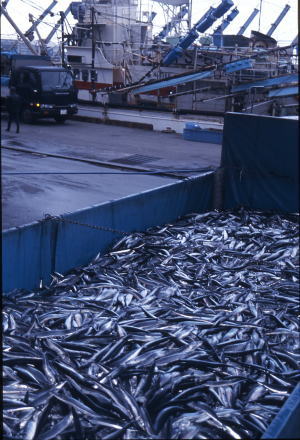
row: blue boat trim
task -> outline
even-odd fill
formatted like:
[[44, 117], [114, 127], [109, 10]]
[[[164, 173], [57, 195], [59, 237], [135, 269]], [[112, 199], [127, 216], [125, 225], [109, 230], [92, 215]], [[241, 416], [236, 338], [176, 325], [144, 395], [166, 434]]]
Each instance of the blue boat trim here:
[[174, 78], [169, 80], [165, 80], [151, 84], [143, 86], [133, 90], [134, 95], [135, 94], [144, 93], [155, 90], [161, 89], [163, 88], [176, 86], [176, 85], [194, 81], [201, 79], [203, 79], [212, 75], [214, 71], [209, 71], [207, 72], [200, 72], [189, 75], [187, 75], [183, 77]]
[[280, 97], [287, 96], [298, 95], [299, 93], [299, 88], [298, 86], [294, 86], [292, 87], [287, 87], [269, 91], [268, 96], [269, 97]]
[[239, 85], [235, 86], [231, 89], [233, 93], [241, 91], [245, 91], [250, 89], [254, 87], [261, 87], [261, 86], [265, 87], [277, 85], [287, 83], [294, 83], [292, 82], [298, 83], [298, 75], [296, 74], [290, 74], [292, 75], [287, 75], [279, 77], [267, 79]]

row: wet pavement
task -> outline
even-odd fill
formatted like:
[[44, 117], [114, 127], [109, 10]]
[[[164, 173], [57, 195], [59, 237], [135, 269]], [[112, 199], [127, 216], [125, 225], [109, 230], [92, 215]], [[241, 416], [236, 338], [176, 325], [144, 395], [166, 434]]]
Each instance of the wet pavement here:
[[[34, 125], [22, 125], [20, 134], [5, 131], [6, 121], [2, 120], [2, 132], [1, 141], [2, 149], [2, 172], [58, 172], [62, 174], [16, 175], [2, 175], [2, 229], [23, 225], [43, 218], [45, 214], [60, 215], [100, 203], [162, 186], [174, 182], [175, 178], [149, 175], [133, 175], [119, 168], [123, 166], [139, 169], [160, 169], [165, 171], [177, 169], [194, 169], [219, 166], [220, 161], [221, 145], [185, 141], [180, 134], [155, 132], [141, 129], [75, 121], [68, 121], [63, 125], [59, 125], [51, 120], [43, 120]], [[58, 155], [76, 159], [93, 160], [95, 164], [48, 156], [44, 154]], [[64, 174], [71, 172], [98, 173], [119, 172], [119, 174]], [[15, 150], [24, 150], [41, 153], [38, 155]]]

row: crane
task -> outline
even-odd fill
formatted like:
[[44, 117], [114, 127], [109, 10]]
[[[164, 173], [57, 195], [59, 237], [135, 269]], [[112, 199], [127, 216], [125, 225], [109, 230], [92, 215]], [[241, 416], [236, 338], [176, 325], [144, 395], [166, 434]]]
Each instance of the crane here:
[[57, 0], [53, 0], [49, 7], [45, 9], [43, 13], [40, 16], [35, 22], [32, 22], [32, 24], [25, 33], [25, 35], [31, 42], [33, 39], [33, 35], [34, 31], [38, 25], [50, 12], [57, 3]]
[[184, 17], [189, 11], [189, 10], [186, 6], [182, 7], [178, 14], [175, 15], [170, 22], [169, 22], [164, 26], [162, 30], [154, 39], [155, 42], [165, 38], [171, 30], [175, 27], [177, 22], [182, 20]]
[[[33, 30], [30, 32], [34, 33], [34, 31], [36, 31], [40, 44], [40, 53], [43, 55], [47, 55], [47, 48], [39, 32], [36, 27], [36, 22], [34, 22], [34, 18], [33, 18], [32, 14], [29, 14], [29, 22], [30, 20], [33, 24], [32, 23]], [[25, 36], [29, 37], [25, 34]]]
[[256, 8], [255, 7], [251, 14], [246, 21], [241, 27], [237, 34], [238, 35], [243, 35], [246, 30], [254, 19], [258, 13], [260, 11]]
[[18, 27], [10, 16], [6, 10], [6, 8], [1, 5], [0, 6], [0, 10], [1, 12], [5, 17], [11, 25], [15, 30], [20, 37], [31, 52], [35, 55], [39, 55], [30, 42]]
[[234, 8], [231, 12], [222, 22], [216, 29], [213, 33], [213, 35], [220, 34], [225, 30], [234, 19], [239, 13], [238, 9], [236, 8]]
[[214, 39], [214, 44], [217, 46], [222, 46], [222, 36], [223, 32], [229, 25], [239, 13], [239, 10], [236, 8], [234, 8], [231, 12], [222, 22], [216, 29], [213, 33]]
[[276, 20], [271, 26], [269, 30], [266, 35], [270, 37], [274, 32], [275, 30], [283, 19], [287, 13], [289, 11], [290, 7], [287, 3], [284, 8]]

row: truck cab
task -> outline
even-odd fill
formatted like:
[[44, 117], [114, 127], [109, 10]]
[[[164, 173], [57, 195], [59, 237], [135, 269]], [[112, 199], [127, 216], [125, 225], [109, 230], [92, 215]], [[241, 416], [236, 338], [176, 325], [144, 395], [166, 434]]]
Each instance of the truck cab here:
[[31, 122], [39, 118], [52, 117], [58, 122], [64, 122], [68, 116], [77, 113], [77, 94], [73, 82], [73, 78], [71, 72], [63, 67], [51, 66], [25, 66], [19, 68], [11, 74], [10, 85], [16, 87], [17, 93], [21, 96], [23, 103], [23, 107], [22, 114], [24, 122]]
[[4, 53], [1, 56], [1, 95], [4, 101], [9, 92], [9, 87], [14, 86], [22, 99], [22, 118], [24, 122], [30, 123], [40, 118], [46, 118], [53, 117], [57, 122], [62, 123], [70, 116], [77, 113], [77, 92], [71, 71], [64, 67], [57, 66], [52, 64], [50, 58], [45, 56], [23, 55]]

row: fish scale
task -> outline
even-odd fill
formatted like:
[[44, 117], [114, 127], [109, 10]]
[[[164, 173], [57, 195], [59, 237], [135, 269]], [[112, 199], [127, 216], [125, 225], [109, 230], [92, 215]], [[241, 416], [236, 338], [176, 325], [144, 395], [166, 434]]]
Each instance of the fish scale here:
[[3, 366], [4, 416], [6, 438], [21, 440], [25, 438], [75, 440], [80, 432], [81, 438], [139, 438], [143, 439], [162, 438], [245, 438], [258, 439], [296, 386], [300, 373], [299, 326], [298, 319], [299, 293], [299, 249], [295, 246], [299, 228], [297, 221], [289, 217], [244, 210], [240, 212], [214, 212], [188, 215], [176, 222], [124, 237], [105, 255], [98, 255], [89, 265], [77, 269], [65, 276], [55, 272], [50, 286], [32, 291], [16, 290], [4, 298], [3, 311]]

